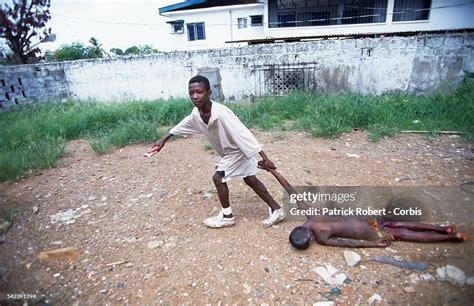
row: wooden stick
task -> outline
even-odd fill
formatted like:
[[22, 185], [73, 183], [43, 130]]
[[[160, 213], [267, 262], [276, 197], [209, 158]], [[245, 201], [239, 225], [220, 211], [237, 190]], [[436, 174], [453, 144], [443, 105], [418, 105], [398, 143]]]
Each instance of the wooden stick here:
[[39, 253], [38, 256], [40, 260], [62, 259], [72, 259], [76, 258], [79, 254], [79, 248], [75, 247], [68, 247], [64, 248], [56, 249], [44, 251]]
[[106, 264], [106, 266], [113, 266], [123, 264], [128, 263], [128, 261], [116, 261], [118, 262], [114, 262]]
[[404, 131], [401, 131], [401, 133], [427, 133], [444, 134], [464, 134], [463, 132], [455, 131], [428, 131], [424, 130], [420, 131], [412, 130], [408, 130]]

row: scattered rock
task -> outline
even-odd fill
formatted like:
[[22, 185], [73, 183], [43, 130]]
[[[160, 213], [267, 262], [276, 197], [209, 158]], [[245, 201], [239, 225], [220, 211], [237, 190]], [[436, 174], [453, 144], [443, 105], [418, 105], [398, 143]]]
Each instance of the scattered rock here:
[[56, 214], [50, 216], [50, 222], [51, 224], [60, 223], [71, 224], [75, 222], [75, 214], [74, 210], [70, 209], [67, 210], [63, 212], [60, 212]]
[[325, 282], [331, 285], [340, 285], [344, 282], [347, 277], [346, 274], [342, 273], [343, 272], [338, 273], [337, 274], [338, 270], [330, 264], [325, 264], [325, 266], [320, 266], [312, 270], [312, 271], [317, 273], [320, 277], [322, 277]]
[[436, 273], [437, 271], [437, 277], [439, 281], [446, 281], [446, 268], [444, 265], [443, 267], [437, 268]]
[[360, 158], [361, 156], [357, 154], [347, 153], [346, 154], [347, 156], [351, 158]]
[[352, 251], [344, 251], [344, 253], [343, 253], [347, 266], [348, 266], [352, 267], [357, 265], [361, 260], [361, 256], [357, 253]]
[[331, 289], [330, 294], [333, 296], [337, 297], [341, 294], [341, 290], [339, 288], [335, 287]]
[[447, 265], [446, 268], [447, 279], [451, 284], [460, 286], [460, 287], [464, 286], [464, 285], [466, 281], [466, 276], [464, 272], [460, 269], [455, 266], [451, 265]]
[[149, 242], [148, 241], [147, 247], [150, 249], [154, 249], [160, 247], [164, 245], [164, 242], [159, 240], [153, 240]]
[[466, 278], [466, 284], [469, 285], [474, 285], [474, 276], [473, 276]]
[[313, 306], [335, 306], [335, 303], [332, 301], [322, 301], [314, 303], [313, 302]]
[[63, 241], [59, 240], [58, 241], [54, 241], [50, 243], [50, 245], [59, 246], [63, 244]]
[[249, 294], [251, 291], [251, 286], [245, 283], [246, 284], [241, 285], [243, 286], [243, 293], [245, 294]]
[[447, 281], [453, 285], [456, 285], [462, 287], [466, 282], [466, 276], [464, 272], [460, 269], [455, 266], [451, 265], [447, 265], [437, 269], [437, 272], [438, 280], [443, 281]]
[[212, 197], [213, 196], [209, 193], [205, 193], [204, 195], [203, 193], [202, 199], [205, 200], [210, 200]]
[[34, 206], [33, 208], [32, 206], [33, 213], [35, 213], [35, 214], [39, 212], [39, 207], [38, 206]]
[[372, 295], [366, 302], [367, 303], [370, 305], [375, 302], [378, 301], [382, 301], [382, 297], [378, 294], [376, 293]]
[[418, 275], [414, 273], [413, 273], [409, 275], [410, 281], [412, 284], [416, 284], [418, 283], [420, 279]]
[[416, 292], [414, 288], [410, 286], [408, 287], [404, 287], [403, 289], [405, 293], [414, 293]]
[[418, 277], [423, 281], [435, 281], [435, 279], [431, 274], [425, 273], [426, 274], [422, 274]]
[[3, 232], [3, 234], [0, 234], [0, 244], [4, 243], [6, 240], [6, 236]]

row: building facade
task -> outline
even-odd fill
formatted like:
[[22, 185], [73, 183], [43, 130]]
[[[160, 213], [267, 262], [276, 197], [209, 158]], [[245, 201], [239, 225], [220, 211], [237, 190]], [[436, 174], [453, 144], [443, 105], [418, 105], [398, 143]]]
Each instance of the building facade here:
[[215, 48], [245, 45], [255, 43], [286, 41], [297, 41], [315, 39], [321, 36], [335, 35], [374, 34], [408, 32], [445, 31], [474, 28], [474, 1], [470, 0], [259, 0], [221, 1], [189, 0], [187, 1], [160, 8], [160, 14], [169, 18], [170, 34], [172, 38], [171, 43], [166, 50], [185, 50]]

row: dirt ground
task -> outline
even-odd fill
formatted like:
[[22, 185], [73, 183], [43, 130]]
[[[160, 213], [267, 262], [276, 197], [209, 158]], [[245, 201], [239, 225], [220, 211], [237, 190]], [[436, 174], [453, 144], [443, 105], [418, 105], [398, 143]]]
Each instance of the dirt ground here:
[[[202, 136], [170, 141], [160, 153], [148, 159], [141, 156], [149, 147], [145, 145], [129, 146], [101, 156], [92, 152], [86, 140], [70, 141], [65, 157], [56, 168], [43, 171], [13, 183], [0, 183], [1, 211], [17, 211], [13, 224], [4, 235], [5, 241], [0, 244], [0, 291], [1, 295], [22, 293], [36, 295], [27, 300], [30, 304], [47, 302], [59, 305], [136, 304], [200, 304], [204, 303], [277, 304], [312, 304], [319, 301], [333, 301], [337, 304], [363, 304], [376, 293], [382, 298], [381, 304], [466, 305], [474, 303], [474, 286], [467, 285], [460, 287], [441, 281], [420, 279], [421, 274], [437, 277], [436, 268], [450, 264], [462, 269], [467, 276], [474, 276], [474, 244], [472, 239], [463, 243], [420, 244], [396, 242], [386, 249], [354, 249], [363, 259], [356, 267], [347, 267], [343, 254], [344, 248], [323, 247], [314, 243], [305, 251], [294, 250], [288, 242], [289, 232], [301, 222], [287, 220], [271, 228], [263, 228], [259, 222], [268, 216], [265, 204], [241, 181], [231, 181], [229, 185], [236, 226], [223, 229], [208, 229], [201, 222], [218, 211], [219, 204], [211, 178], [218, 156], [205, 148]], [[404, 135], [371, 143], [364, 131], [355, 131], [336, 139], [311, 138], [301, 133], [255, 131], [255, 135], [283, 175], [294, 185], [421, 186], [457, 186], [474, 179], [472, 168], [473, 152], [471, 146], [460, 138], [445, 135], [430, 141], [419, 135]], [[446, 213], [441, 220], [459, 224], [459, 229], [474, 236], [474, 208], [464, 203], [446, 203]], [[369, 255], [399, 256], [405, 260], [429, 262], [430, 268], [421, 272], [369, 261]], [[328, 263], [345, 273], [349, 279], [341, 285], [329, 286], [313, 269]], [[80, 254], [74, 259], [39, 260], [37, 256], [41, 251], [66, 247], [78, 247]], [[257, 174], [280, 203], [283, 197], [283, 190], [269, 173], [261, 171]]]

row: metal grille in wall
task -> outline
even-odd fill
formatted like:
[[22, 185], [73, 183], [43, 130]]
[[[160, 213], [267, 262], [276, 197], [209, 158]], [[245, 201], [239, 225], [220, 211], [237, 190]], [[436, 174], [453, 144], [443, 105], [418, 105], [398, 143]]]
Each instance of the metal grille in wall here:
[[315, 73], [316, 65], [315, 63], [303, 63], [305, 64], [289, 65], [276, 65], [255, 67], [255, 87], [258, 95], [283, 95], [296, 90], [309, 91], [315, 92], [316, 88], [316, 82], [314, 77]]

